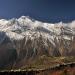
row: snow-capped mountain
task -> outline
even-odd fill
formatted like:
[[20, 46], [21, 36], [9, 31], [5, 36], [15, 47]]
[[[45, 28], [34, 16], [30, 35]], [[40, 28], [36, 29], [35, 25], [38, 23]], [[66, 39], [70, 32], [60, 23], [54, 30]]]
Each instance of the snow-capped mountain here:
[[[8, 53], [11, 49], [13, 53], [13, 49], [14, 51], [15, 49], [17, 53], [16, 56], [17, 54], [17, 59], [18, 61], [24, 59], [26, 60], [27, 59], [33, 58], [44, 55], [53, 56], [74, 56], [75, 54], [75, 21], [74, 21], [70, 23], [61, 23], [63, 22], [53, 24], [51, 23], [46, 23], [32, 19], [31, 18], [26, 16], [23, 16], [18, 19], [13, 18], [13, 19], [8, 20], [2, 19], [0, 21], [0, 53], [3, 53], [0, 56], [0, 60], [0, 62], [3, 58], [1, 58], [2, 57], [6, 55], [8, 56], [6, 57], [4, 57], [4, 59], [8, 59], [9, 60], [7, 57], [12, 58], [13, 56], [13, 54], [12, 55], [8, 55], [7, 51]], [[10, 56], [12, 57], [9, 57]]]

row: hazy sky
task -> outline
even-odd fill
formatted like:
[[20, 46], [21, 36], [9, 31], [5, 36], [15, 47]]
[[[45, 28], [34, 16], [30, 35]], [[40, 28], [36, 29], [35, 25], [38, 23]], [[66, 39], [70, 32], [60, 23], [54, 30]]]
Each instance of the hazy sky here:
[[75, 19], [75, 0], [0, 0], [0, 18], [4, 18], [9, 19], [10, 18], [17, 17], [17, 18], [23, 15], [25, 15], [26, 17], [26, 15], [38, 20], [49, 22], [56, 22], [61, 21], [68, 22]]

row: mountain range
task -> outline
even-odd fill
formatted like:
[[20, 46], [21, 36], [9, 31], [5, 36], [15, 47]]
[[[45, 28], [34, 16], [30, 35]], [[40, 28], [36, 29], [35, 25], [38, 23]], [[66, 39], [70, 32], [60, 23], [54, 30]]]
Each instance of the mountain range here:
[[57, 23], [47, 23], [35, 20], [27, 16], [21, 16], [21, 17], [17, 19], [17, 18], [10, 19], [8, 20], [4, 19], [0, 19], [0, 65], [1, 69], [3, 67], [7, 67], [11, 65], [13, 66], [17, 66], [21, 67], [32, 63], [33, 61], [38, 59], [40, 57], [46, 55], [44, 56], [53, 57], [57, 57], [66, 56], [64, 57], [71, 56], [75, 56], [75, 21], [73, 21], [69, 23], [65, 23], [61, 22]]

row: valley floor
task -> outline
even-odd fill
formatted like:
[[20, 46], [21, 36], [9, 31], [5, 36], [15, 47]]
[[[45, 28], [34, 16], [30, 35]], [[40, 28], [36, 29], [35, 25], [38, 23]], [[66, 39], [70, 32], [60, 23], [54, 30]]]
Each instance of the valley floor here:
[[0, 75], [3, 75], [1, 74], [6, 75], [75, 75], [75, 57], [49, 57], [41, 56], [43, 57], [39, 58], [35, 64], [29, 65], [29, 67], [24, 68], [23, 66], [21, 69], [15, 70], [11, 69], [13, 70], [2, 70], [0, 71]]

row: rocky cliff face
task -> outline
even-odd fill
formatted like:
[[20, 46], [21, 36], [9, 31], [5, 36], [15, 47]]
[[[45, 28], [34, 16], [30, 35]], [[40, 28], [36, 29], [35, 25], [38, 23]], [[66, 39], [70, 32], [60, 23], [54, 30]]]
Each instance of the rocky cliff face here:
[[74, 21], [71, 23], [62, 23], [62, 22], [54, 24], [39, 22], [41, 21], [37, 21], [25, 16], [23, 16], [18, 19], [13, 19], [9, 20], [1, 19], [0, 22], [0, 60], [1, 66], [6, 66], [4, 65], [11, 63], [9, 64], [14, 64], [14, 61], [19, 62], [22, 64], [26, 62], [28, 60], [34, 60], [38, 57], [43, 56], [41, 55], [54, 56], [75, 56], [75, 26], [74, 28], [75, 21]]

